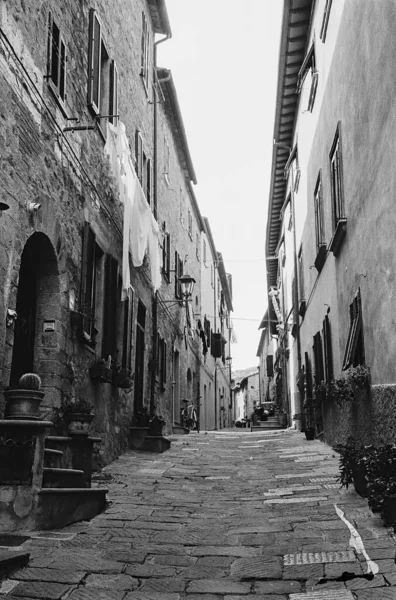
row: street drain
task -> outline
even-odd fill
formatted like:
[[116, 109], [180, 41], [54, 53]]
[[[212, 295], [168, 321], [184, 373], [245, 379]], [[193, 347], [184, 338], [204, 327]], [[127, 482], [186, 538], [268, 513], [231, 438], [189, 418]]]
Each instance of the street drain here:
[[325, 591], [308, 593], [304, 593], [290, 594], [289, 597], [290, 600], [354, 600], [354, 597], [351, 591], [337, 590], [327, 590]]
[[331, 563], [336, 563], [355, 562], [356, 558], [353, 551], [349, 550], [350, 551], [341, 551], [315, 552], [291, 554], [286, 554], [283, 559], [285, 566], [304, 565], [310, 564]]

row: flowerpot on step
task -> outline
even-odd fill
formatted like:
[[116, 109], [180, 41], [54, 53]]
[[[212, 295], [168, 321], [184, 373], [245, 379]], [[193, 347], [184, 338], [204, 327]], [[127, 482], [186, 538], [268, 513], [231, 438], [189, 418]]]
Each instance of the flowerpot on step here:
[[315, 439], [315, 429], [313, 428], [307, 428], [304, 433], [307, 441], [311, 441]]

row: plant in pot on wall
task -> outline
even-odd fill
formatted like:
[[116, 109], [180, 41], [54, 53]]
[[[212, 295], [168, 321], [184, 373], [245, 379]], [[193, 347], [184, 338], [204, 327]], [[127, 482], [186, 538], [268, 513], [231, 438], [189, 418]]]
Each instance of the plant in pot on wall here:
[[5, 415], [5, 419], [19, 419], [36, 420], [40, 419], [39, 407], [45, 393], [41, 391], [41, 379], [36, 373], [25, 373], [19, 380], [17, 388], [6, 390], [4, 394], [6, 400]]
[[101, 358], [94, 364], [90, 368], [90, 373], [91, 379], [102, 382], [112, 383], [113, 379], [113, 371], [111, 367], [111, 358], [110, 355], [107, 359]]
[[88, 435], [89, 433], [90, 426], [95, 416], [91, 412], [93, 407], [87, 399], [81, 397], [77, 399], [69, 399], [63, 402], [62, 407], [64, 417], [68, 424], [68, 431], [70, 435]]
[[130, 371], [122, 368], [118, 364], [114, 364], [112, 368], [113, 373], [113, 377], [112, 381], [114, 386], [125, 389], [131, 389], [133, 384], [133, 380], [134, 378]]
[[339, 406], [341, 406], [346, 402], [352, 402], [355, 398], [355, 393], [359, 390], [368, 389], [370, 385], [370, 369], [364, 365], [358, 365], [355, 367], [351, 367], [345, 371], [343, 376], [332, 380], [328, 386], [327, 395], [328, 398], [336, 401]]

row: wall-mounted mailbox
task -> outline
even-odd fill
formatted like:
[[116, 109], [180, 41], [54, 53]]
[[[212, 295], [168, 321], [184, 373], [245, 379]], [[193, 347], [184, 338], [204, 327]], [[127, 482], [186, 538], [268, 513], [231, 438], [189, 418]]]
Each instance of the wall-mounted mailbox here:
[[43, 324], [43, 332], [55, 332], [55, 320], [45, 320]]

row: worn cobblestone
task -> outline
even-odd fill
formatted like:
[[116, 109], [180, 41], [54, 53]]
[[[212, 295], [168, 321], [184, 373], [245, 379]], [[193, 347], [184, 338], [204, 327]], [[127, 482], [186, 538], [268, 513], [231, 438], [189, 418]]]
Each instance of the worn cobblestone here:
[[[106, 511], [90, 522], [68, 526], [61, 532], [48, 533], [25, 542], [31, 558], [28, 568], [13, 573], [10, 585], [16, 585], [3, 598], [32, 598], [48, 600], [88, 600], [287, 600], [295, 594], [302, 598], [336, 598], [337, 593], [356, 600], [386, 600], [395, 598], [396, 582], [395, 545], [391, 530], [384, 528], [379, 518], [368, 509], [367, 502], [351, 490], [321, 489], [319, 495], [327, 499], [321, 503], [263, 504], [264, 494], [287, 492], [292, 499], [313, 495], [311, 478], [327, 477], [314, 466], [296, 464], [292, 455], [301, 446], [314, 453], [329, 452], [325, 467], [330, 474], [337, 468], [338, 458], [317, 441], [302, 446], [301, 433], [286, 432], [276, 436], [266, 433], [255, 434], [252, 445], [249, 432], [240, 433], [234, 431], [174, 438], [174, 443], [163, 460], [153, 460], [153, 455], [130, 452], [103, 470], [115, 478], [109, 494], [112, 503]], [[335, 504], [341, 508], [347, 520], [357, 529], [369, 557], [378, 565], [380, 573], [370, 581], [361, 577], [367, 570], [367, 555], [357, 554], [351, 543], [351, 532], [335, 511]], [[343, 581], [341, 577], [345, 571], [361, 576]]]

